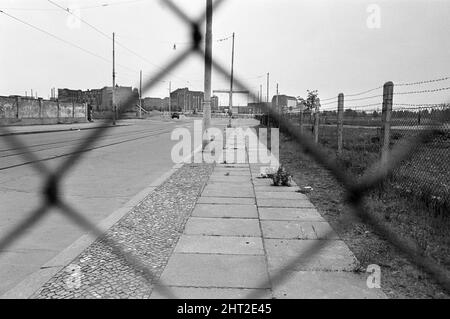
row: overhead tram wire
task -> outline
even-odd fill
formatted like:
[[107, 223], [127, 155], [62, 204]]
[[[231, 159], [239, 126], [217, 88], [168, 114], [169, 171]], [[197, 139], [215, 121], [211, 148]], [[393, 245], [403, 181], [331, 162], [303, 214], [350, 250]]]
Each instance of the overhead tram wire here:
[[[126, 5], [147, 1], [145, 0], [130, 0], [132, 1], [128, 1], [106, 2], [101, 4], [89, 6], [77, 6], [77, 9], [85, 10], [88, 9], [102, 8], [119, 5]], [[2, 8], [5, 10], [22, 11], [58, 11], [58, 9], [46, 8], [30, 8], [10, 7], [6, 7]]]
[[[1, 13], [13, 19], [34, 29], [51, 37], [68, 45], [78, 49], [84, 52], [102, 60], [108, 63], [111, 63], [112, 61], [104, 57], [84, 48], [76, 44], [62, 38], [41, 28], [23, 20], [12, 15], [2, 10], [0, 10], [0, 14]], [[134, 70], [123, 65], [120, 65], [121, 67], [134, 71]]]
[[[51, 0], [46, 0], [50, 3], [55, 6], [59, 8], [63, 11], [75, 17], [95, 31], [109, 40], [112, 41], [112, 36], [111, 36], [98, 28], [84, 19], [74, 13], [67, 8], [65, 8], [62, 6]], [[159, 69], [160, 70], [164, 70], [164, 67], [158, 65], [149, 60], [120, 42], [116, 40], [115, 41], [116, 44], [137, 57], [148, 63], [154, 67]], [[172, 74], [175, 77], [181, 80], [185, 81], [185, 79], [183, 79], [177, 76]]]

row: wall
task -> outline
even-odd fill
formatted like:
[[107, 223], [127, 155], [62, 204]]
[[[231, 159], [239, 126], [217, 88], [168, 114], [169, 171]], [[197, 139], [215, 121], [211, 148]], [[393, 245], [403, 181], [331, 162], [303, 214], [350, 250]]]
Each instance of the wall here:
[[72, 123], [87, 122], [87, 108], [85, 103], [76, 103], [52, 101], [51, 100], [35, 99], [15, 96], [7, 97], [0, 97], [0, 125], [22, 125], [45, 124]]

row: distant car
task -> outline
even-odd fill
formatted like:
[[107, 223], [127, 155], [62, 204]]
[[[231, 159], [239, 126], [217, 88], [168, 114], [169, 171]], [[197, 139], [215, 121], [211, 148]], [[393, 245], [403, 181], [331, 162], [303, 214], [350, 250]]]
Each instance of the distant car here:
[[172, 112], [171, 118], [174, 119], [174, 118], [179, 119], [180, 117], [179, 113], [175, 113], [177, 112], [173, 113]]

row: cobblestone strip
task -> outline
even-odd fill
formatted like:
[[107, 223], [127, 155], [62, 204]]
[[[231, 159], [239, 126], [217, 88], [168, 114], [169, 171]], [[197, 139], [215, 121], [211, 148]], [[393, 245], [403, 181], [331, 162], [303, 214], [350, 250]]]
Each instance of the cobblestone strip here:
[[[164, 183], [156, 189], [137, 206], [104, 234], [119, 244], [143, 262], [158, 278], [165, 266], [184, 228], [185, 224], [195, 205], [196, 201], [213, 169], [213, 165], [201, 164], [186, 164], [177, 171]], [[151, 293], [153, 286], [140, 276], [128, 265], [111, 252], [111, 248], [102, 243], [102, 239], [98, 239], [79, 256], [59, 272], [36, 292], [32, 298], [148, 298]]]

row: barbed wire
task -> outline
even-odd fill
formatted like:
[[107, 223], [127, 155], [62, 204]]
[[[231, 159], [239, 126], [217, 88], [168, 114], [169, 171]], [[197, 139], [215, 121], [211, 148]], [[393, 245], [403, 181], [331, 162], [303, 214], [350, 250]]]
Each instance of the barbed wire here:
[[394, 85], [398, 87], [401, 86], [411, 86], [425, 84], [438, 82], [445, 81], [450, 79], [450, 77], [445, 77], [441, 78], [431, 80], [417, 81], [419, 82], [402, 83], [396, 84]]
[[[425, 84], [434, 83], [449, 80], [450, 78], [450, 77], [441, 77], [443, 78], [439, 78], [430, 80], [426, 80], [414, 82], [408, 82], [395, 84], [396, 87], [407, 86], [411, 86]], [[383, 88], [383, 86], [380, 86], [370, 89], [357, 93], [344, 94], [344, 96], [349, 97], [357, 96], [369, 93]], [[325, 101], [336, 100], [339, 98], [336, 95], [335, 97], [325, 98], [326, 99], [321, 99], [321, 101]], [[428, 90], [424, 90], [423, 92], [428, 92]], [[411, 93], [403, 93], [406, 94], [413, 94]], [[450, 88], [446, 88], [444, 89], [448, 89]]]
[[431, 89], [425, 90], [421, 90], [405, 92], [397, 92], [393, 94], [395, 95], [403, 95], [416, 94], [429, 93], [442, 92], [440, 91], [450, 90], [450, 87], [441, 87], [443, 88]]
[[[379, 221], [364, 205], [364, 198], [368, 192], [378, 186], [389, 177], [395, 167], [414, 152], [417, 146], [425, 143], [437, 130], [426, 130], [413, 137], [406, 142], [394, 147], [391, 151], [387, 162], [378, 162], [368, 169], [366, 173], [358, 180], [347, 174], [335, 160], [329, 157], [327, 152], [320, 146], [311, 141], [308, 135], [299, 130], [268, 103], [262, 103], [263, 110], [272, 118], [283, 126], [286, 132], [290, 136], [320, 165], [326, 169], [342, 184], [346, 191], [348, 200], [352, 208], [352, 214], [364, 222], [370, 225], [390, 243], [409, 259], [412, 263], [428, 272], [445, 290], [450, 291], [450, 277], [447, 270], [441, 265], [433, 261], [430, 257], [424, 256], [418, 246], [409, 240], [402, 238], [386, 224]], [[4, 236], [0, 237], [0, 250], [3, 250], [23, 235], [25, 231], [37, 223], [42, 217], [48, 213], [50, 207], [59, 207], [65, 215], [82, 228], [91, 231], [100, 236], [104, 234], [78, 212], [63, 202], [59, 194], [62, 179], [83, 155], [85, 150], [99, 139], [112, 126], [102, 126], [92, 131], [81, 144], [76, 147], [72, 155], [58, 166], [55, 170], [41, 173], [46, 176], [45, 187], [42, 192], [43, 204], [35, 210], [22, 222]], [[205, 11], [198, 20], [192, 20], [177, 6], [170, 0], [163, 1], [172, 11], [176, 15], [190, 27], [194, 45], [167, 63], [165, 67], [153, 77], [146, 80], [143, 85], [143, 90], [147, 90], [161, 80], [165, 75], [183, 62], [193, 53], [203, 59], [211, 61], [214, 69], [229, 80], [230, 76], [229, 72], [204, 51], [201, 46], [202, 38], [199, 32], [199, 25], [204, 22], [206, 15]], [[275, 286], [289, 279], [289, 269], [313, 256], [317, 255], [325, 245], [325, 241], [318, 240], [307, 250], [301, 253], [287, 265], [280, 268], [269, 278], [269, 282], [261, 282], [260, 287]], [[155, 278], [154, 273], [131, 254], [127, 254], [120, 244], [108, 238], [105, 243], [117, 257], [123, 260], [137, 272], [142, 274], [152, 282]], [[170, 289], [160, 282], [156, 290], [160, 290], [165, 296], [174, 297]], [[243, 89], [249, 88], [240, 79], [235, 78], [236, 87]], [[135, 103], [130, 96], [124, 103], [123, 111]], [[249, 297], [256, 297], [262, 290], [255, 289]], [[5, 138], [10, 143], [21, 145], [9, 136]], [[383, 96], [381, 95], [356, 99], [351, 99], [346, 101], [368, 99]], [[218, 7], [224, 0], [214, 1], [214, 8]], [[112, 121], [112, 115], [103, 122], [109, 125]], [[9, 133], [8, 129], [0, 127], [0, 131]], [[257, 96], [250, 91], [250, 95], [255, 101]]]

